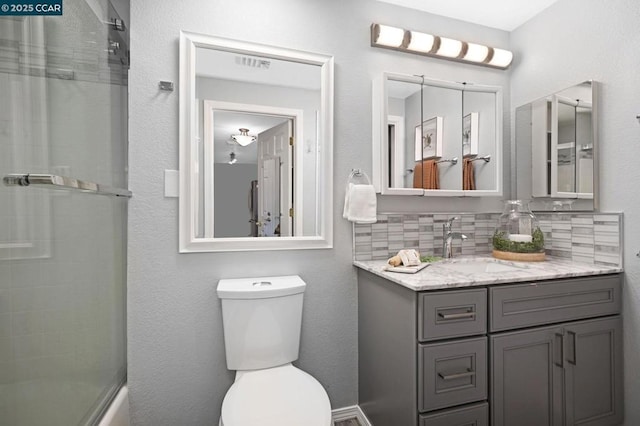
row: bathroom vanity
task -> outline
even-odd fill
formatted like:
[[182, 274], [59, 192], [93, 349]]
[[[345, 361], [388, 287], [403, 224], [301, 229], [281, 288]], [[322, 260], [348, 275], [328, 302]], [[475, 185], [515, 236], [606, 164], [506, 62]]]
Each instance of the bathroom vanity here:
[[[385, 261], [357, 261], [359, 304], [359, 405], [373, 426], [441, 426], [474, 425], [478, 426], [615, 425], [623, 423], [623, 401], [621, 293], [622, 272], [620, 268], [583, 264], [557, 259], [535, 264], [510, 264], [485, 258], [482, 262], [450, 264], [434, 264], [414, 276], [383, 271]], [[480, 271], [476, 265], [490, 265]]]

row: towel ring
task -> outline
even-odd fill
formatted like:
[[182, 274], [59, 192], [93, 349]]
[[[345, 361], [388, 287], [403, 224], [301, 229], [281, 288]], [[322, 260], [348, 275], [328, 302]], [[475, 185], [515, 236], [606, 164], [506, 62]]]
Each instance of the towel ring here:
[[371, 181], [368, 176], [363, 170], [359, 169], [352, 169], [351, 173], [350, 173], [348, 178], [347, 183], [352, 183], [352, 180], [358, 179], [362, 179], [366, 180], [366, 185], [371, 185]]

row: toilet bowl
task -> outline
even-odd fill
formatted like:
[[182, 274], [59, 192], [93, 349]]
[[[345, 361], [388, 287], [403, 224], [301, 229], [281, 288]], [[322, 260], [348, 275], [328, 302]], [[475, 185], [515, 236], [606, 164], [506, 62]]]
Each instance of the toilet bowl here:
[[331, 407], [326, 391], [315, 378], [290, 363], [298, 359], [304, 290], [307, 284], [298, 276], [282, 276], [220, 280], [216, 291], [221, 301], [227, 368], [236, 371], [236, 378], [223, 400], [219, 425], [224, 426], [331, 426]]
[[251, 425], [268, 426], [297, 425], [312, 426], [331, 426], [331, 409], [328, 397], [324, 389], [318, 381], [308, 374], [290, 364], [283, 366], [260, 370], [237, 373], [236, 380], [227, 393], [223, 401], [220, 426], [247, 426]]

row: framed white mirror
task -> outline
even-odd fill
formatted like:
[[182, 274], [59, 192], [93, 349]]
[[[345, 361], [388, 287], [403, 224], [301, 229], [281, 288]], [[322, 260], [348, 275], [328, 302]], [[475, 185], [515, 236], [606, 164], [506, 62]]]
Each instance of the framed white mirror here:
[[535, 210], [579, 210], [592, 211], [598, 209], [598, 180], [597, 83], [593, 81], [585, 81], [518, 107], [515, 111], [515, 133], [517, 160], [517, 196], [521, 199], [532, 199], [531, 207]]
[[393, 73], [383, 73], [380, 78], [373, 82], [373, 172], [375, 189], [383, 195], [458, 196], [474, 197], [502, 195], [502, 92], [501, 87], [443, 81]]
[[332, 244], [332, 186], [333, 106], [333, 60], [330, 56], [181, 31], [180, 44], [180, 252], [331, 248]]

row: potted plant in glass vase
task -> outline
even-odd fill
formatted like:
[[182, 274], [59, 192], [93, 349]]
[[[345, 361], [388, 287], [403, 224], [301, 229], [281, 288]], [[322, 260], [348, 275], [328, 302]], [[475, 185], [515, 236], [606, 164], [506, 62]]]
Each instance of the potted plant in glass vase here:
[[527, 201], [517, 200], [507, 200], [505, 204], [503, 212], [498, 220], [498, 224], [493, 235], [492, 241], [493, 245], [493, 257], [504, 260], [519, 261], [545, 261], [544, 240], [544, 235], [539, 226], [539, 222], [529, 208]]

